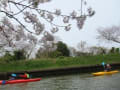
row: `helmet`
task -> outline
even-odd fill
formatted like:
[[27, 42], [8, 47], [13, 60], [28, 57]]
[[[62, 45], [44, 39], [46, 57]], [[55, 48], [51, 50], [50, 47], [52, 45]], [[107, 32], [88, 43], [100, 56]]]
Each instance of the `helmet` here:
[[12, 77], [16, 77], [16, 74], [11, 74]]

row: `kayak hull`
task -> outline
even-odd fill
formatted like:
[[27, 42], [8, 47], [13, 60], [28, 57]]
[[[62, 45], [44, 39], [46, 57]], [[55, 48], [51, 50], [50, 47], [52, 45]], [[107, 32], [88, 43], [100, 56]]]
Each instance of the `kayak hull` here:
[[109, 75], [114, 74], [120, 72], [118, 70], [114, 70], [112, 71], [107, 71], [109, 72], [105, 71], [101, 72], [92, 73], [92, 75], [97, 76], [105, 75]]
[[37, 78], [33, 79], [24, 79], [12, 80], [0, 80], [0, 85], [5, 84], [11, 84], [22, 83], [29, 82], [40, 81], [42, 79], [40, 78]]

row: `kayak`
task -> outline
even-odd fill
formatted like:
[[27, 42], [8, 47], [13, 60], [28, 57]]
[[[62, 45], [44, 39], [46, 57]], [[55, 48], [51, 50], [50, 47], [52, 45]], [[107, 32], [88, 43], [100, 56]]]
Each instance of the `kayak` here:
[[113, 70], [115, 71], [107, 71], [109, 72], [106, 71], [93, 73], [91, 73], [95, 76], [108, 75], [114, 74], [120, 72], [117, 70]]
[[32, 79], [23, 79], [11, 80], [0, 80], [0, 85], [10, 84], [21, 83], [29, 82], [40, 81], [42, 79], [40, 78], [34, 78]]
[[114, 70], [112, 71], [106, 71], [100, 72], [92, 73], [92, 75], [97, 76], [105, 75], [109, 75], [114, 74], [120, 72], [118, 70]]

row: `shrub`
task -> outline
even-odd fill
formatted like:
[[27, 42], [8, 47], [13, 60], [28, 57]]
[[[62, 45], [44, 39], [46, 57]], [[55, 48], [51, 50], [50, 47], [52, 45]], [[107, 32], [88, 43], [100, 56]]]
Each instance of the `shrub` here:
[[0, 63], [6, 63], [7, 62], [8, 63], [14, 60], [14, 57], [8, 52], [6, 52], [4, 56], [0, 57]]
[[14, 56], [13, 54], [14, 60], [17, 60], [26, 59], [25, 52], [24, 50], [18, 50], [14, 51]]
[[54, 51], [49, 53], [49, 57], [54, 58], [61, 56], [62, 56], [62, 53], [58, 51]]

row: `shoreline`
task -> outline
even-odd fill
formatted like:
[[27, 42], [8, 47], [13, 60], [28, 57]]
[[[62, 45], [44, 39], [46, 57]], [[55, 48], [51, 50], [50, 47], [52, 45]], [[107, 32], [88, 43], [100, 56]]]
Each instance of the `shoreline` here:
[[[35, 77], [46, 77], [55, 76], [66, 75], [75, 74], [80, 73], [78, 74], [83, 73], [90, 73], [94, 72], [103, 71], [104, 70], [102, 66], [103, 65], [91, 65], [87, 66], [81, 66], [73, 67], [61, 68], [53, 69], [39, 70], [31, 70], [25, 71], [11, 72], [0, 72], [0, 80], [7, 80], [9, 77], [11, 73], [21, 74], [25, 72], [29, 73], [30, 74]], [[119, 71], [120, 67], [120, 63], [115, 63], [111, 64], [111, 65], [113, 69], [113, 70], [118, 69]]]

